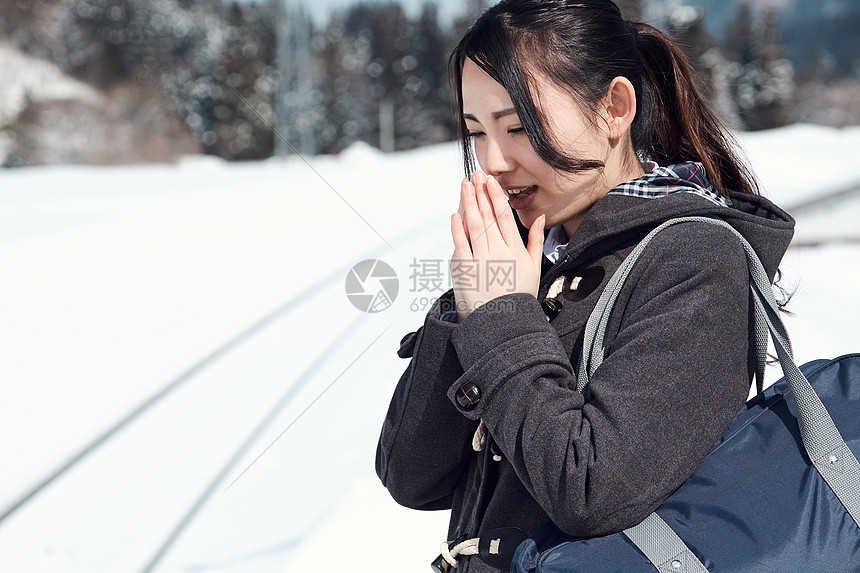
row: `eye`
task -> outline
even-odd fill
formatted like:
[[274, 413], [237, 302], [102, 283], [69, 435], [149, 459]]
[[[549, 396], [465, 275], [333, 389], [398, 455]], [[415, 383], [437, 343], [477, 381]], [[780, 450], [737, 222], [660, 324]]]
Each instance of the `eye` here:
[[475, 139], [479, 137], [484, 135], [484, 133], [482, 132], [469, 132], [466, 136], [470, 139]]
[[518, 128], [513, 128], [508, 130], [509, 135], [518, 135], [526, 133], [523, 127], [516, 127]]

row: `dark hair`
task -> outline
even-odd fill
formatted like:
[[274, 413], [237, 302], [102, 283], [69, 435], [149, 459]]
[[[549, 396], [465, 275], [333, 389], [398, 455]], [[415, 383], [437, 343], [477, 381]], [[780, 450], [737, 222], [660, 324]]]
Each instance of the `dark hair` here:
[[535, 77], [542, 76], [569, 92], [584, 108], [594, 110], [605, 97], [614, 78], [621, 76], [631, 81], [636, 93], [637, 110], [631, 129], [631, 141], [637, 156], [664, 165], [693, 161], [702, 162], [712, 184], [725, 197], [730, 190], [759, 194], [758, 183], [733, 149], [735, 143], [727, 128], [709, 107], [696, 84], [695, 73], [685, 55], [670, 37], [647, 24], [626, 22], [612, 0], [503, 0], [487, 10], [466, 33], [452, 53], [449, 62], [449, 72], [459, 116], [459, 128], [467, 174], [475, 170], [463, 114], [462, 71], [466, 57], [472, 60], [506, 89], [533, 148], [542, 159], [559, 170], [573, 172], [603, 168], [601, 160], [568, 157], [547, 132], [545, 119], [535, 105], [532, 91]]

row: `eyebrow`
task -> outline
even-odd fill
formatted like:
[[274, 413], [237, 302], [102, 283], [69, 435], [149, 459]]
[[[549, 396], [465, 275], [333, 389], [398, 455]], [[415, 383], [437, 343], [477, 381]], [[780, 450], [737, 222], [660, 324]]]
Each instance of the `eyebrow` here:
[[[498, 120], [509, 115], [516, 113], [515, 108], [511, 107], [506, 109], [494, 112], [490, 115], [493, 120]], [[463, 116], [465, 120], [466, 119], [474, 121], [479, 122], [475, 116], [466, 112]]]

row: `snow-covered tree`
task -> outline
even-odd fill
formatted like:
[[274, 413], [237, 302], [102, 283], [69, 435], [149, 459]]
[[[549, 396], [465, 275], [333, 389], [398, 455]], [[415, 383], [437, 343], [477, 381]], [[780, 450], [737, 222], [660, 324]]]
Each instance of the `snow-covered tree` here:
[[359, 140], [386, 150], [400, 150], [447, 140], [454, 137], [447, 77], [447, 55], [451, 48], [451, 35], [440, 27], [436, 5], [432, 3], [425, 4], [418, 19], [410, 19], [399, 4], [357, 4], [333, 17], [326, 31], [320, 35], [321, 49], [316, 53], [319, 64], [318, 84], [325, 107], [325, 122], [317, 131], [323, 138], [321, 149], [335, 152]]
[[447, 73], [447, 55], [452, 47], [452, 40], [439, 24], [437, 5], [428, 2], [423, 7], [420, 17], [415, 27], [412, 54], [414, 61], [413, 77], [418, 78], [417, 90], [411, 104], [418, 108], [413, 119], [413, 130], [416, 135], [416, 144], [429, 144], [450, 140], [455, 137], [456, 127], [452, 115], [452, 103]]
[[[417, 18], [410, 18], [397, 3], [358, 3], [333, 16], [329, 24], [319, 30], [287, 0], [240, 3], [223, 0], [0, 0], [0, 31], [24, 52], [36, 53], [56, 63], [65, 73], [99, 88], [115, 112], [134, 115], [131, 141], [139, 140], [144, 147], [171, 141], [178, 123], [198, 142], [196, 149], [230, 159], [248, 159], [268, 156], [276, 145], [306, 153], [337, 152], [359, 139], [384, 149], [399, 150], [450, 139], [453, 135], [446, 64], [455, 34], [440, 25], [435, 3], [427, 2]], [[143, 109], [159, 108], [167, 124], [134, 112], [135, 101]], [[469, 7], [477, 11], [485, 2], [470, 0]], [[39, 108], [28, 111], [28, 117], [40, 117]], [[273, 134], [275, 129], [289, 142], [288, 146]]]

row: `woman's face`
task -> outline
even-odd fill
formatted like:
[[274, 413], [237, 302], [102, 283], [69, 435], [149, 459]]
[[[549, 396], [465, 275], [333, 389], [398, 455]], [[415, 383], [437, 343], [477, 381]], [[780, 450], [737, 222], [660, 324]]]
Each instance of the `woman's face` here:
[[[462, 92], [464, 119], [472, 138], [478, 162], [484, 172], [495, 177], [506, 191], [511, 207], [516, 210], [522, 223], [528, 227], [542, 214], [546, 214], [547, 228], [562, 224], [570, 236], [577, 227], [587, 212], [612, 187], [607, 183], [606, 170], [595, 169], [578, 173], [558, 172], [535, 152], [513, 107], [512, 101], [506, 89], [467, 57], [462, 76]], [[545, 128], [554, 140], [556, 148], [566, 156], [607, 161], [612, 147], [609, 139], [596, 123], [585, 115], [570, 95], [544, 79], [534, 84], [536, 104], [548, 124]]]

